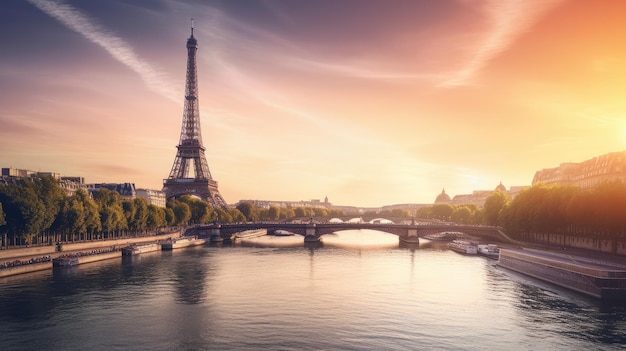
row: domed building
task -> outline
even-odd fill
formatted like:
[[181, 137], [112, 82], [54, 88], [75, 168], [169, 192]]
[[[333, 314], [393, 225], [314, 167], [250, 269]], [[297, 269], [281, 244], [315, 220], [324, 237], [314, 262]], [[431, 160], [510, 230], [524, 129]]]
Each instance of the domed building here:
[[451, 202], [451, 199], [447, 193], [446, 195], [445, 189], [446, 188], [443, 188], [441, 193], [437, 196], [435, 200], [435, 204], [447, 204]]
[[494, 191], [498, 191], [499, 190], [503, 192], [507, 193], [507, 189], [506, 188], [502, 183], [501, 181], [500, 183], [494, 190]]

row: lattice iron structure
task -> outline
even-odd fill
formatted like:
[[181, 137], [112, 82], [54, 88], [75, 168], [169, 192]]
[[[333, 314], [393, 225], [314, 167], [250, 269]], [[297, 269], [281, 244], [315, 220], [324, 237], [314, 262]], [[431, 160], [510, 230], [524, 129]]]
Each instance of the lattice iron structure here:
[[[194, 195], [208, 202], [215, 208], [227, 208], [227, 204], [219, 192], [217, 182], [212, 178], [205, 155], [205, 148], [202, 143], [198, 95], [197, 64], [196, 55], [198, 46], [197, 41], [193, 34], [193, 21], [192, 19], [191, 35], [186, 44], [188, 56], [187, 63], [185, 96], [183, 118], [180, 138], [175, 160], [168, 178], [164, 180], [164, 185], [163, 189], [168, 199], [184, 195]], [[190, 172], [193, 168], [194, 176], [190, 178]]]

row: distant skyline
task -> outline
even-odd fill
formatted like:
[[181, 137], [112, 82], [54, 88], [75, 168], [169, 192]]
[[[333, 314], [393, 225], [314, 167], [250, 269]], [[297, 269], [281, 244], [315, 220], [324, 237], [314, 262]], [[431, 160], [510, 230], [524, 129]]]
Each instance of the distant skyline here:
[[186, 42], [193, 17], [198, 47], [199, 98], [203, 140], [210, 171], [227, 203], [245, 199], [298, 201], [328, 197], [333, 204], [372, 207], [404, 203], [432, 203], [443, 187], [450, 196], [495, 188], [501, 182], [507, 187], [531, 184], [535, 171], [626, 149], [626, 27], [626, 1], [556, 0], [338, 0], [128, 1], [124, 0], [92, 1], [7, 0], [0, 2], [0, 166], [45, 171], [85, 177], [87, 182], [134, 182], [137, 187], [159, 189], [172, 167], [180, 134], [186, 67]]

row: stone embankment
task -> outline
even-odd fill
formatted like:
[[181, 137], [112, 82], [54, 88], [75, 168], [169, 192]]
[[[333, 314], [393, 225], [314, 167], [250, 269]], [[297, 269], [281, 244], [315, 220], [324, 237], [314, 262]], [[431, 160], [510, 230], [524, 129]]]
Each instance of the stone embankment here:
[[[110, 252], [109, 250], [113, 248], [119, 248], [133, 244], [163, 241], [168, 239], [180, 237], [180, 231], [152, 236], [98, 241], [92, 241], [76, 243], [64, 243], [57, 245], [0, 250], [0, 278], [4, 277], [50, 269], [53, 267], [52, 261], [58, 257], [81, 256], [80, 263], [84, 263], [113, 258], [121, 256], [121, 251]], [[92, 253], [102, 249], [102, 254], [87, 255], [84, 253]]]

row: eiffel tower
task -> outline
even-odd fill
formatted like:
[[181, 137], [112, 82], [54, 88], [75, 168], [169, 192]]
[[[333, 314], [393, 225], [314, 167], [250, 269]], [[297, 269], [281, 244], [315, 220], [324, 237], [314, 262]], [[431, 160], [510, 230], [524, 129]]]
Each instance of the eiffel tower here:
[[[191, 35], [186, 44], [188, 56], [187, 63], [185, 96], [183, 118], [180, 139], [175, 160], [168, 178], [164, 180], [163, 191], [168, 199], [184, 195], [194, 195], [209, 203], [215, 208], [227, 209], [227, 204], [218, 190], [218, 183], [211, 176], [205, 155], [205, 148], [202, 143], [199, 110], [196, 51], [198, 47], [197, 42], [193, 34], [193, 20], [192, 18]], [[189, 173], [193, 168], [194, 176], [190, 178]]]

